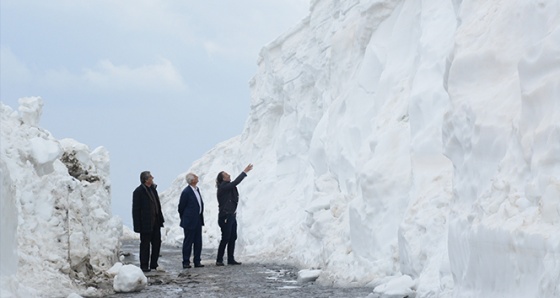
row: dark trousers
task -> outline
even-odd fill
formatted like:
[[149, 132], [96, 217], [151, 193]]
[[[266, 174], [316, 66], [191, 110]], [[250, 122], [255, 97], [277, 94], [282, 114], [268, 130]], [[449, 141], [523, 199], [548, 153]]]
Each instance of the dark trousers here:
[[196, 265], [200, 264], [201, 260], [202, 240], [202, 226], [199, 221], [194, 229], [184, 229], [184, 239], [182, 249], [183, 261], [183, 265], [189, 265], [191, 252], [194, 245], [194, 250], [193, 263]]
[[[159, 225], [155, 225], [152, 232], [144, 232], [140, 233], [140, 265], [141, 269], [149, 269], [147, 268], [156, 269], [158, 266], [158, 260], [160, 252], [161, 244], [161, 231]], [[151, 247], [151, 258], [150, 255], [150, 245]]]
[[223, 262], [223, 258], [226, 246], [227, 246], [228, 262], [232, 262], [235, 261], [234, 254], [235, 246], [235, 242], [237, 238], [237, 223], [235, 214], [228, 214], [230, 215], [219, 216], [218, 223], [221, 229], [222, 234], [221, 239], [218, 250], [217, 258], [217, 262]]

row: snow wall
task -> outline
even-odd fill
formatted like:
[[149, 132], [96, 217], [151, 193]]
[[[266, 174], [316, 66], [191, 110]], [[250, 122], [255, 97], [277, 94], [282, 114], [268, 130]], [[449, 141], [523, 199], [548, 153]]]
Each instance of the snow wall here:
[[258, 59], [258, 71], [251, 81], [251, 110], [242, 135], [217, 145], [177, 179], [162, 195], [166, 217], [166, 243], [180, 245], [183, 232], [178, 225], [177, 204], [188, 170], [198, 174], [205, 205], [204, 247], [216, 247], [219, 240], [214, 180], [223, 169], [234, 177], [251, 161], [256, 167], [240, 185], [241, 200], [238, 213], [239, 232], [238, 251], [245, 259], [288, 262], [304, 268], [321, 268], [320, 282], [342, 285], [381, 285], [406, 274], [414, 280], [413, 292], [418, 297], [560, 297], [560, 2], [555, 0], [439, 1], [352, 1], [316, 0], [310, 2], [310, 14], [301, 23], [263, 48]]
[[99, 147], [92, 151], [85, 145], [71, 139], [56, 140], [48, 131], [38, 127], [44, 101], [38, 97], [20, 98], [18, 111], [14, 111], [8, 106], [0, 103], [1, 130], [0, 171], [1, 216], [0, 297], [65, 297], [75, 292], [88, 296], [96, 296], [97, 290], [87, 288], [98, 284], [97, 280], [107, 280], [103, 273], [118, 261], [119, 239], [122, 234], [122, 223], [120, 219], [111, 215], [111, 205], [109, 171], [109, 154], [105, 148]]

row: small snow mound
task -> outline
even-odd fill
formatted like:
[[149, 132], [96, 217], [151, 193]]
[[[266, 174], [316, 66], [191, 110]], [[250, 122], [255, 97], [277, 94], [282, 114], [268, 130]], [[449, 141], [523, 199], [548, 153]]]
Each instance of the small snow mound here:
[[307, 269], [305, 270], [301, 270], [298, 272], [298, 276], [297, 281], [300, 282], [311, 282], [316, 280], [319, 276], [321, 272], [321, 270], [311, 270]]
[[140, 268], [136, 266], [132, 265], [125, 265], [120, 268], [118, 274], [114, 277], [113, 287], [116, 292], [137, 292], [143, 290], [147, 285], [147, 279]]
[[414, 298], [416, 295], [415, 289], [416, 285], [414, 281], [410, 276], [406, 275], [389, 278], [386, 282], [375, 287], [373, 291], [374, 297], [383, 298], [400, 298], [405, 297], [410, 298]]

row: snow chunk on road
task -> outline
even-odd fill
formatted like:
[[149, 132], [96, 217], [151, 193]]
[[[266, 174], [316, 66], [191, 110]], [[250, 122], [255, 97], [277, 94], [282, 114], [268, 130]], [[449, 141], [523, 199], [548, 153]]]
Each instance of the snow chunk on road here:
[[375, 287], [373, 291], [373, 297], [385, 298], [408, 297], [415, 297], [416, 293], [414, 289], [416, 288], [416, 284], [414, 280], [410, 276], [406, 275], [395, 277], [390, 279], [386, 282], [382, 284]]
[[298, 273], [298, 282], [311, 282], [316, 280], [319, 276], [321, 272], [321, 270], [300, 270]]
[[113, 287], [116, 292], [135, 292], [140, 291], [147, 286], [147, 278], [139, 267], [132, 265], [123, 265], [120, 269], [118, 273], [114, 278]]

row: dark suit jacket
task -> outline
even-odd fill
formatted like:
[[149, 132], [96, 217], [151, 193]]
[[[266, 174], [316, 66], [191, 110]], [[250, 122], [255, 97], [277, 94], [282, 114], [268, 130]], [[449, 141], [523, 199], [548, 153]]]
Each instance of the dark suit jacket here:
[[248, 175], [243, 171], [235, 180], [230, 182], [224, 181], [219, 185], [218, 184], [217, 196], [219, 207], [219, 216], [235, 213], [238, 204], [239, 196], [236, 186]]
[[[132, 212], [134, 231], [138, 233], [147, 232], [152, 232], [155, 224], [159, 225], [159, 227], [163, 227], [164, 219], [162, 212], [158, 192], [153, 184], [150, 188], [156, 200], [157, 208], [159, 211], [155, 219], [154, 217], [153, 219], [152, 202], [147, 192], [147, 187], [142, 184], [136, 188], [133, 193]], [[158, 222], [154, 223], [154, 220]]]
[[198, 203], [198, 201], [192, 187], [189, 185], [182, 191], [178, 208], [178, 211], [181, 219], [180, 226], [186, 229], [194, 229], [199, 226], [204, 226], [204, 219], [203, 215], [204, 207], [204, 203], [201, 195], [202, 212], [199, 211], [201, 207]]

